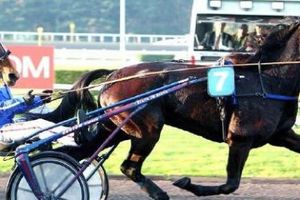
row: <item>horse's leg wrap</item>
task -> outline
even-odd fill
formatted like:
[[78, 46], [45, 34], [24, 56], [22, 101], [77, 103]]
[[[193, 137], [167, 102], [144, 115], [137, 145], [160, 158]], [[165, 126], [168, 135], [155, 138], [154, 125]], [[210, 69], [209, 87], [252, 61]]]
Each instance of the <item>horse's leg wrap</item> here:
[[132, 181], [137, 182], [141, 182], [145, 180], [145, 178], [141, 173], [141, 169], [140, 171], [141, 166], [142, 165], [137, 162], [132, 161], [128, 160], [125, 160], [122, 164], [120, 169], [122, 173], [132, 180]]
[[145, 176], [141, 174], [141, 166], [143, 161], [135, 162], [136, 161], [126, 160], [122, 163], [121, 168], [122, 173], [135, 182], [140, 186], [142, 190], [149, 194], [150, 197], [156, 200], [168, 200], [169, 198], [166, 192], [165, 192], [161, 189], [153, 182], [149, 179], [145, 177]]

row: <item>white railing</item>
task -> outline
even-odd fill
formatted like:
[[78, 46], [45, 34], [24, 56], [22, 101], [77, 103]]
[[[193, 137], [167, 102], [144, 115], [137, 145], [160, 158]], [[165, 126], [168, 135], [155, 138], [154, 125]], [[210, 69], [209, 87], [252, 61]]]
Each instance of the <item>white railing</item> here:
[[[72, 42], [81, 43], [118, 43], [120, 40], [120, 34], [102, 33], [62, 33], [44, 32], [40, 33], [36, 32], [12, 32], [2, 31], [0, 34], [0, 40], [3, 42], [12, 43], [10, 42], [17, 43], [37, 43], [39, 39], [44, 43], [74, 43]], [[126, 34], [125, 37], [126, 42], [130, 44], [150, 44], [158, 42], [170, 41], [180, 41], [176, 44], [185, 44], [187, 37], [186, 35], [158, 35], [136, 34]], [[175, 43], [170, 42], [171, 45]]]
[[[117, 50], [107, 50], [85, 49], [54, 49], [54, 56], [55, 66], [58, 68], [62, 68], [66, 70], [69, 69], [73, 69], [77, 67], [83, 66], [87, 66], [91, 69], [102, 67], [106, 67], [119, 68], [131, 64], [135, 64], [141, 62], [141, 55], [172, 55], [176, 58], [185, 58], [187, 53], [186, 51], [131, 51], [121, 52]], [[166, 60], [152, 60], [155, 61], [168, 61]]]

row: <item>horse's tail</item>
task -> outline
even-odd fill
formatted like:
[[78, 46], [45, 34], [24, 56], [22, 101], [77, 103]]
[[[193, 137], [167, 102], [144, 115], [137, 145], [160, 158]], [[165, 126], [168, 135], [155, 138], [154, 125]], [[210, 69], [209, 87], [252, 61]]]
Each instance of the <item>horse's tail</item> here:
[[96, 104], [92, 95], [88, 89], [81, 89], [86, 87], [93, 81], [100, 78], [108, 75], [114, 71], [114, 70], [99, 69], [99, 70], [90, 71], [81, 76], [74, 84], [70, 92], [67, 92], [64, 96], [60, 104], [54, 111], [44, 114], [39, 114], [34, 116], [34, 118], [42, 118], [56, 123], [70, 118], [74, 117], [77, 109], [82, 108], [86, 110], [92, 110], [97, 108], [97, 104]]

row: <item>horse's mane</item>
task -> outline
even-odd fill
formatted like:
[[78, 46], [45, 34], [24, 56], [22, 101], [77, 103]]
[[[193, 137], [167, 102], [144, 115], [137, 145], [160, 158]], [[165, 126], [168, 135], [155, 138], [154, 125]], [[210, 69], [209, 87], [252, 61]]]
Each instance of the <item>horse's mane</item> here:
[[[280, 56], [280, 55], [285, 48], [288, 42], [288, 41], [291, 37], [297, 30], [300, 25], [300, 22], [297, 22], [290, 25], [275, 27], [272, 32], [268, 35], [263, 44], [259, 49], [254, 55], [249, 53], [234, 53], [224, 57], [224, 59], [229, 59], [235, 64], [253, 63], [262, 62], [272, 62], [277, 61], [277, 60]], [[249, 66], [245, 66], [241, 65], [239, 67], [247, 68]]]
[[292, 34], [296, 31], [300, 24], [300, 22], [299, 22], [292, 24], [282, 29], [276, 30], [276, 29], [269, 34], [269, 35], [265, 40], [264, 44], [262, 45], [262, 49], [270, 49], [276, 47], [283, 47], [287, 42], [290, 38]]
[[291, 25], [281, 29], [276, 29], [274, 30], [269, 34], [260, 48], [253, 57], [249, 58], [248, 62], [261, 60], [260, 61], [262, 62], [267, 61], [274, 61], [280, 56], [278, 56], [286, 46], [288, 42], [288, 41], [291, 37], [296, 31], [300, 25], [300, 22], [298, 22], [291, 24]]

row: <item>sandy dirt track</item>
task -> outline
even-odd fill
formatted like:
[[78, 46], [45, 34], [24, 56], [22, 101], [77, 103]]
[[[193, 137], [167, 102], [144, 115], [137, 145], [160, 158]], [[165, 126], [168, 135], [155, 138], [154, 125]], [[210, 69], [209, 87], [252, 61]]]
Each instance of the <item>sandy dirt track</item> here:
[[[293, 180], [271, 179], [252, 179], [244, 178], [239, 189], [231, 195], [224, 195], [205, 197], [197, 197], [192, 194], [179, 189], [172, 185], [172, 182], [177, 178], [172, 178], [169, 180], [164, 180], [160, 178], [154, 178], [155, 182], [169, 194], [171, 200], [240, 200], [300, 200], [300, 180]], [[151, 200], [144, 192], [140, 190], [138, 186], [132, 182], [123, 177], [110, 177], [109, 182], [109, 187], [110, 187], [108, 200]], [[224, 180], [220, 178], [216, 178], [194, 177], [191, 181], [203, 184], [213, 185], [222, 184]], [[0, 200], [5, 199], [5, 187], [8, 177], [4, 176], [0, 178]]]

